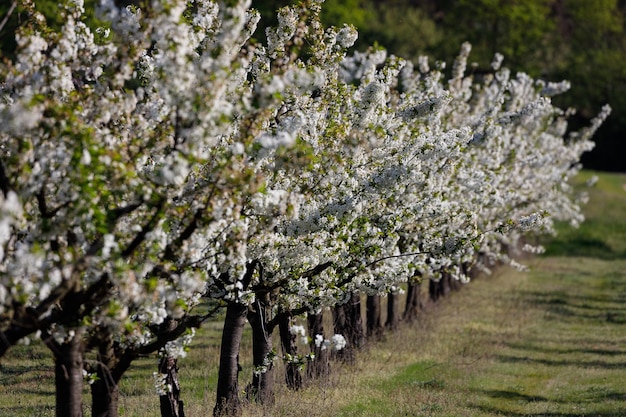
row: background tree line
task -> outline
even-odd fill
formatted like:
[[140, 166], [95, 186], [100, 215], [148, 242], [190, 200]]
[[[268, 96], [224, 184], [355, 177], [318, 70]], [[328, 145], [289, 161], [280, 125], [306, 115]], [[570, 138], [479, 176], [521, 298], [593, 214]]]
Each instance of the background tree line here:
[[[596, 114], [603, 104], [609, 103], [615, 111], [595, 136], [596, 148], [583, 156], [582, 162], [587, 168], [611, 171], [625, 171], [626, 142], [622, 138], [626, 129], [626, 69], [623, 64], [626, 60], [626, 1], [622, 0], [423, 0], [326, 0], [322, 18], [327, 25], [353, 24], [359, 30], [358, 50], [377, 43], [392, 53], [415, 62], [420, 54], [445, 62], [452, 62], [462, 42], [469, 41], [473, 46], [470, 60], [476, 63], [473, 70], [478, 74], [486, 72], [496, 51], [505, 55], [505, 65], [533, 76], [551, 81], [569, 80], [573, 86], [569, 92], [555, 98], [556, 104], [563, 108], [572, 107], [577, 109], [577, 114], [569, 120], [573, 130], [585, 125]], [[255, 0], [252, 5], [262, 13], [260, 32], [264, 25], [273, 23], [276, 9], [293, 1], [287, 0]]]

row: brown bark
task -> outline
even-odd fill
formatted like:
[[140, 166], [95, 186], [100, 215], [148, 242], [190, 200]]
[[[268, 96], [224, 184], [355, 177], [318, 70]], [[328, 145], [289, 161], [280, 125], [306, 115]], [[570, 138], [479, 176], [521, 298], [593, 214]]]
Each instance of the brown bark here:
[[376, 295], [368, 295], [366, 303], [366, 321], [367, 337], [377, 337], [382, 334], [381, 313], [381, 301], [380, 296]]
[[243, 330], [245, 325], [247, 310], [247, 306], [235, 302], [231, 302], [227, 305], [221, 344], [216, 404], [213, 412], [214, 416], [236, 416], [241, 414], [241, 406], [238, 394], [238, 374], [240, 370], [239, 359], [239, 351]]
[[178, 374], [177, 359], [165, 354], [160, 358], [158, 370], [159, 374], [165, 375], [165, 382], [166, 386], [171, 387], [164, 395], [160, 395], [160, 403], [161, 417], [184, 417], [184, 406], [183, 402], [180, 398], [180, 385], [178, 379]]
[[119, 389], [118, 385], [119, 379], [115, 377], [112, 371], [115, 367], [117, 362], [112, 341], [109, 336], [104, 340], [100, 341], [97, 358], [96, 373], [97, 378], [90, 387], [92, 399], [92, 417], [118, 417], [119, 393]]
[[75, 335], [70, 341], [59, 344], [54, 341], [51, 336], [46, 334], [44, 337], [44, 341], [53, 352], [55, 365], [55, 379], [56, 401], [55, 412], [57, 417], [83, 417], [83, 412], [82, 395], [84, 360], [83, 356], [84, 352], [84, 343], [81, 330], [77, 330]]
[[407, 288], [407, 295], [405, 307], [404, 314], [403, 316], [404, 320], [411, 321], [417, 318], [419, 312], [423, 307], [421, 296], [421, 280], [417, 280], [413, 281], [410, 281]]
[[450, 273], [446, 271], [442, 271], [440, 280], [436, 281], [431, 280], [429, 286], [429, 294], [432, 301], [437, 301], [437, 300], [450, 294], [450, 292], [460, 289], [461, 283], [456, 279], [454, 279]]
[[431, 279], [429, 282], [429, 294], [430, 298], [433, 302], [437, 302], [441, 298], [445, 296], [450, 292], [449, 283], [446, 278], [446, 274], [442, 272], [442, 277], [436, 281]]
[[350, 302], [347, 304], [348, 310], [348, 317], [349, 331], [348, 333], [351, 341], [355, 349], [360, 349], [365, 343], [365, 336], [363, 330], [363, 325], [361, 311], [361, 299], [359, 293], [354, 293], [351, 298]]
[[257, 298], [257, 302], [248, 311], [247, 317], [252, 329], [253, 355], [253, 364], [255, 369], [252, 382], [246, 391], [248, 398], [262, 404], [272, 404], [274, 401], [274, 371], [272, 353], [272, 346], [271, 335], [273, 331], [273, 326], [268, 323], [265, 308]]
[[387, 318], [385, 323], [385, 327], [392, 330], [396, 329], [398, 325], [399, 319], [398, 309], [399, 299], [399, 294], [395, 293], [389, 293], [387, 299]]
[[310, 314], [307, 316], [308, 330], [311, 338], [310, 347], [311, 351], [315, 356], [313, 361], [308, 364], [307, 373], [308, 378], [315, 379], [324, 378], [328, 376], [330, 371], [328, 351], [327, 349], [323, 350], [321, 346], [316, 346], [315, 341], [317, 335], [324, 337], [323, 314]]
[[448, 285], [450, 289], [451, 292], [460, 290], [462, 286], [462, 284], [460, 280], [455, 278], [450, 274], [448, 274]]
[[117, 383], [113, 383], [110, 379], [100, 379], [94, 382], [90, 387], [92, 398], [92, 417], [118, 417], [119, 393], [119, 388]]
[[354, 293], [348, 302], [342, 305], [338, 305], [333, 309], [334, 317], [334, 327], [335, 333], [343, 335], [346, 341], [346, 345], [341, 351], [337, 352], [337, 357], [344, 361], [350, 362], [354, 361], [356, 350], [360, 348], [364, 345], [365, 339], [361, 314], [361, 303], [359, 293]]
[[[289, 314], [282, 314], [279, 320], [279, 329], [282, 351], [284, 356], [294, 358], [298, 356], [296, 340], [297, 336], [291, 333], [290, 328], [293, 320]], [[288, 360], [285, 365], [285, 381], [288, 388], [294, 390], [299, 390], [302, 386], [302, 376], [298, 364]]]

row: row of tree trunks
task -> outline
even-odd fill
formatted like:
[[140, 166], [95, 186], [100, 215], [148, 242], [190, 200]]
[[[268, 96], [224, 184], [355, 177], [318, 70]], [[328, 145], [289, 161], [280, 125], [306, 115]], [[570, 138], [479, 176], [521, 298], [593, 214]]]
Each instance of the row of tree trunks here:
[[439, 299], [448, 295], [453, 291], [458, 290], [462, 285], [460, 281], [456, 279], [454, 279], [450, 273], [446, 271], [442, 271], [442, 277], [438, 281], [430, 280], [429, 283], [429, 295], [431, 300], [435, 302], [439, 300]]
[[[227, 305], [221, 348], [219, 377], [214, 415], [240, 416], [241, 406], [238, 394], [239, 350], [246, 317], [251, 324], [253, 341], [253, 361], [256, 371], [247, 390], [248, 398], [264, 404], [271, 404], [274, 399], [274, 374], [271, 336], [274, 325], [279, 325], [282, 349], [285, 356], [297, 357], [296, 335], [290, 333], [291, 317], [284, 313], [276, 323], [270, 323], [266, 310], [259, 300], [253, 308], [234, 302]], [[56, 416], [83, 417], [82, 395], [85, 343], [79, 329], [72, 339], [60, 344], [48, 337], [44, 340], [54, 354], [57, 401]], [[97, 417], [117, 417], [119, 401], [119, 379], [123, 373], [120, 369], [127, 368], [130, 363], [120, 363], [115, 354], [113, 342], [99, 344], [95, 369], [97, 377], [91, 386], [92, 402], [92, 416]], [[346, 347], [337, 353], [337, 359], [349, 362], [354, 361], [356, 351], [364, 345], [365, 339], [361, 314], [361, 297], [355, 292], [346, 303], [333, 309], [334, 332], [343, 335], [346, 340]], [[173, 388], [160, 398], [162, 417], [184, 417], [183, 403], [180, 399], [176, 360], [164, 355], [159, 365], [159, 373], [166, 375], [167, 385]], [[308, 314], [308, 325], [311, 338], [310, 347], [316, 358], [308, 364], [307, 375], [311, 380], [327, 377], [330, 369], [329, 351], [316, 343], [316, 334], [325, 337], [322, 314]], [[379, 296], [368, 296], [367, 301], [367, 337], [376, 337], [382, 334], [383, 328], [381, 320], [381, 300]], [[422, 306], [419, 280], [408, 284], [406, 304], [403, 319], [409, 321], [417, 317]], [[457, 288], [461, 284], [444, 271], [440, 281], [429, 281], [429, 295], [434, 302]], [[303, 383], [298, 363], [287, 362], [285, 379], [290, 389], [300, 389]], [[395, 328], [399, 321], [397, 294], [389, 294], [387, 298], [387, 320], [384, 327]]]
[[[253, 380], [247, 390], [248, 398], [264, 404], [271, 404], [274, 399], [274, 368], [271, 360], [272, 344], [271, 340], [272, 328], [262, 304], [258, 302], [253, 308], [234, 302], [227, 305], [221, 348], [219, 378], [214, 416], [236, 416], [241, 414], [241, 403], [238, 393], [239, 351], [243, 330], [247, 318], [251, 325], [253, 338], [253, 362], [256, 369], [263, 371], [254, 373]], [[55, 355], [55, 375], [57, 387], [57, 416], [83, 416], [82, 394], [85, 345], [81, 337], [77, 335], [62, 345], [48, 339], [48, 343]], [[97, 378], [91, 386], [92, 402], [92, 416], [97, 417], [117, 417], [119, 401], [119, 376], [124, 372], [114, 372], [118, 366], [112, 343], [103, 343], [98, 348], [96, 371]], [[356, 351], [365, 344], [362, 319], [360, 295], [355, 292], [346, 303], [333, 309], [334, 332], [345, 336], [347, 346], [336, 354], [337, 358], [349, 362], [354, 361]], [[159, 373], [166, 375], [167, 385], [173, 388], [160, 398], [162, 417], [184, 417], [183, 403], [180, 399], [180, 387], [178, 381], [176, 360], [165, 355], [159, 363]], [[330, 371], [329, 350], [315, 344], [316, 334], [325, 338], [322, 314], [308, 314], [308, 324], [311, 341], [310, 347], [316, 359], [307, 365], [307, 375], [311, 380], [327, 377]], [[376, 337], [383, 333], [380, 296], [368, 296], [367, 301], [367, 337]], [[287, 313], [278, 320], [283, 354], [297, 357], [296, 335], [290, 333], [291, 319]], [[422, 306], [419, 281], [408, 284], [406, 304], [403, 319], [409, 321], [417, 317]], [[452, 291], [458, 284], [449, 274], [444, 273], [440, 281], [430, 281], [429, 292], [431, 299], [436, 300]], [[298, 363], [288, 362], [286, 366], [285, 380], [289, 388], [298, 390], [302, 385], [302, 377]], [[395, 329], [399, 321], [397, 294], [389, 294], [387, 298], [387, 320], [384, 327]]]
[[[274, 377], [272, 337], [273, 329], [277, 324], [279, 328], [282, 352], [285, 357], [298, 358], [297, 345], [297, 336], [291, 332], [292, 318], [289, 314], [284, 312], [270, 321], [267, 304], [258, 298], [252, 307], [233, 302], [227, 305], [221, 347], [219, 376], [216, 405], [214, 409], [214, 416], [241, 416], [241, 401], [238, 395], [239, 350], [246, 317], [252, 328], [254, 373], [252, 382], [246, 388], [247, 399], [264, 404], [271, 404], [274, 400]], [[366, 306], [366, 334], [364, 330], [361, 309], [361, 295], [355, 292], [346, 303], [336, 306], [333, 310], [333, 333], [344, 335], [346, 346], [334, 355], [338, 359], [347, 362], [354, 362], [356, 351], [365, 345], [366, 336], [372, 338], [379, 337], [386, 328], [395, 330], [401, 319], [410, 322], [418, 316], [423, 307], [423, 301], [421, 297], [421, 279], [417, 277], [407, 285], [407, 294], [404, 312], [399, 314], [399, 294], [392, 293], [387, 296], [387, 318], [383, 326], [381, 318], [382, 309], [381, 296], [368, 296]], [[315, 359], [306, 364], [307, 378], [311, 380], [326, 378], [330, 372], [330, 351], [318, 342], [326, 339], [322, 313], [307, 315], [307, 325], [310, 338], [310, 350]], [[462, 285], [445, 271], [439, 281], [429, 281], [429, 295], [432, 301], [436, 301]], [[302, 388], [303, 380], [299, 360], [285, 362], [285, 380], [288, 387], [295, 390]], [[182, 417], [182, 405], [180, 414], [163, 414], [164, 417]], [[176, 369], [174, 364], [170, 369]]]
[[367, 337], [374, 338], [380, 337], [383, 333], [385, 328], [391, 330], [396, 329], [399, 323], [399, 315], [398, 311], [399, 301], [399, 294], [395, 293], [390, 293], [385, 297], [387, 300], [387, 315], [385, 323], [383, 328], [381, 316], [382, 312], [382, 297], [377, 295], [367, 295], [366, 322]]

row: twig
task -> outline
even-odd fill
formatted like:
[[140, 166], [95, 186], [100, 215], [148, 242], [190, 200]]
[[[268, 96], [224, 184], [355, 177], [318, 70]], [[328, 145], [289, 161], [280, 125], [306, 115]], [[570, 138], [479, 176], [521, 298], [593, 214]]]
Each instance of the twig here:
[[433, 253], [428, 251], [426, 252], [416, 252], [406, 253], [395, 255], [386, 256], [375, 260], [365, 265], [366, 268], [374, 265], [380, 262], [390, 259], [405, 257], [411, 256], [424, 255], [425, 255]]
[[2, 31], [2, 30], [7, 23], [11, 14], [12, 14], [15, 9], [17, 5], [17, 1], [14, 1], [11, 6], [7, 14], [3, 20], [0, 24], [0, 31]]

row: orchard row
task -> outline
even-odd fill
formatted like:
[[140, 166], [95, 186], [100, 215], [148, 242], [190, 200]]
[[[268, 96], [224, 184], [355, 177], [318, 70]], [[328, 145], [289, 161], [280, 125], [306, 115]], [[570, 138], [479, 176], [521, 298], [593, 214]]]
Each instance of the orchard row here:
[[[503, 56], [495, 55], [491, 73], [475, 75], [467, 68], [470, 44], [464, 44], [450, 71], [424, 57], [414, 65], [374, 47], [365, 52], [347, 52], [358, 37], [354, 27], [324, 28], [319, 21], [320, 0], [278, 10], [278, 26], [268, 29], [264, 39], [251, 38], [260, 16], [246, 3], [170, 0], [120, 8], [113, 0], [99, 1], [100, 28], [87, 27], [82, 0], [60, 1], [64, 25], [53, 31], [29, 0], [20, 0], [19, 7], [26, 18], [16, 33], [16, 59], [1, 63], [0, 154], [0, 355], [25, 338], [39, 336], [55, 355], [58, 416], [82, 416], [83, 372], [90, 379], [93, 416], [117, 416], [118, 383], [136, 357], [159, 351], [162, 355], [157, 385], [173, 416], [177, 412], [176, 359], [192, 338], [194, 329], [224, 309], [225, 317], [215, 415], [238, 413], [238, 349], [246, 319], [253, 328], [255, 373], [249, 394], [260, 401], [272, 401], [271, 373], [276, 354], [270, 343], [273, 330], [280, 329], [290, 386], [298, 389], [302, 366], [317, 367], [328, 349], [342, 349], [345, 357], [359, 344], [354, 305], [360, 294], [394, 296], [406, 287], [413, 307], [421, 280], [439, 283], [467, 282], [471, 274], [499, 262], [517, 265], [511, 254], [521, 248], [534, 253], [542, 249], [525, 243], [527, 234], [553, 233], [553, 221], [581, 222], [580, 199], [569, 187], [569, 179], [579, 171], [579, 156], [593, 146], [589, 139], [609, 113], [608, 107], [584, 131], [567, 132], [567, 111], [552, 106], [550, 96], [566, 91], [570, 84], [545, 82], [501, 67]], [[292, 320], [307, 313], [311, 353], [297, 353], [295, 339], [302, 331]], [[327, 307], [335, 308], [338, 335], [326, 339], [320, 327], [319, 314]], [[95, 353], [97, 361], [84, 360]]]

